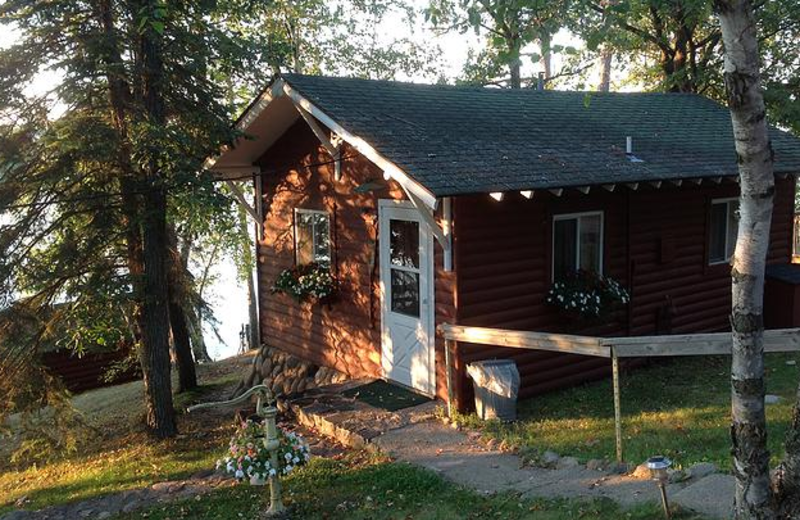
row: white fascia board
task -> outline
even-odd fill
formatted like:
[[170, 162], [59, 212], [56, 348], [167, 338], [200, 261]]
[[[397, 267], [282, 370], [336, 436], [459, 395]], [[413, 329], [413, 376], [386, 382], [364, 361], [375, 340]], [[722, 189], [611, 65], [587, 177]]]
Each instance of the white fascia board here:
[[295, 90], [288, 83], [283, 82], [283, 92], [302, 108], [311, 114], [319, 121], [326, 126], [368, 159], [379, 167], [385, 174], [399, 183], [404, 189], [413, 194], [431, 210], [435, 210], [438, 202], [436, 197], [429, 191], [409, 176], [396, 165], [384, 157], [364, 140], [348, 131]]
[[233, 165], [216, 167], [212, 165], [206, 168], [207, 169], [215, 173], [219, 174], [224, 178], [230, 178], [230, 180], [239, 180], [248, 181], [252, 180], [252, 176], [260, 175], [261, 171], [260, 166], [248, 165]]

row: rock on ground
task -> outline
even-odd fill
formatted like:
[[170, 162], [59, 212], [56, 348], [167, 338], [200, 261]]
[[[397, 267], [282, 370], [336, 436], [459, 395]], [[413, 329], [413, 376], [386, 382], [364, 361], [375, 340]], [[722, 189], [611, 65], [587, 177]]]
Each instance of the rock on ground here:
[[675, 494], [670, 499], [684, 508], [688, 508], [712, 518], [731, 518], [733, 513], [733, 501], [735, 485], [734, 477], [730, 475], [718, 474], [711, 474]]
[[691, 465], [687, 471], [687, 473], [689, 478], [696, 479], [700, 479], [714, 473], [718, 473], [718, 469], [715, 464], [707, 462]]

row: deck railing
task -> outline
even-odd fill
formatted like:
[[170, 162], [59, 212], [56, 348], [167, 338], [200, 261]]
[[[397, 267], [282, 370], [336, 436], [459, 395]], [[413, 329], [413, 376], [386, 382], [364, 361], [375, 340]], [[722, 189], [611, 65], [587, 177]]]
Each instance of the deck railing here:
[[[438, 329], [445, 340], [445, 354], [448, 403], [448, 414], [452, 416], [453, 396], [453, 378], [452, 355], [458, 342], [473, 344], [531, 350], [540, 350], [587, 356], [610, 358], [612, 367], [612, 379], [615, 419], [616, 455], [618, 461], [623, 461], [621, 395], [620, 386], [619, 359], [667, 356], [725, 355], [731, 354], [732, 339], [731, 332], [696, 334], [649, 336], [615, 337], [608, 338], [466, 326], [443, 324]], [[765, 330], [764, 335], [764, 352], [800, 352], [800, 327], [791, 329]]]

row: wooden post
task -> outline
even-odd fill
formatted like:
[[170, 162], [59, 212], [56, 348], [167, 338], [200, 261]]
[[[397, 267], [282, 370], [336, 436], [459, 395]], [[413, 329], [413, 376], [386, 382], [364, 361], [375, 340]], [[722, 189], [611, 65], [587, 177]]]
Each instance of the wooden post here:
[[452, 367], [451, 351], [455, 346], [455, 342], [449, 339], [445, 338], [445, 354], [446, 374], [447, 396], [447, 408], [448, 418], [452, 418], [453, 414], [453, 400], [454, 402], [453, 393], [454, 393], [452, 375], [453, 370]]
[[614, 402], [615, 422], [616, 454], [617, 462], [623, 462], [622, 439], [621, 399], [620, 398], [619, 369], [619, 361], [613, 346], [612, 348], [612, 372], [613, 382]]

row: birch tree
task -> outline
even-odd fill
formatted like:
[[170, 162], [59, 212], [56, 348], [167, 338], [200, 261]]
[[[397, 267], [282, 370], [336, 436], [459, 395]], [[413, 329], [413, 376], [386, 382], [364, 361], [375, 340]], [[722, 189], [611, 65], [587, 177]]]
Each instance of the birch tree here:
[[755, 21], [750, 0], [715, 0], [715, 10], [719, 18], [724, 49], [724, 81], [732, 122], [739, 167], [740, 185], [740, 215], [738, 237], [732, 265], [732, 305], [731, 320], [733, 341], [731, 382], [732, 398], [732, 419], [731, 432], [734, 476], [736, 480], [734, 517], [738, 519], [766, 519], [776, 517], [772, 508], [764, 396], [765, 392], [763, 332], [763, 300], [764, 280], [774, 194], [773, 158], [766, 120], [766, 111], [760, 80], [759, 52]]

